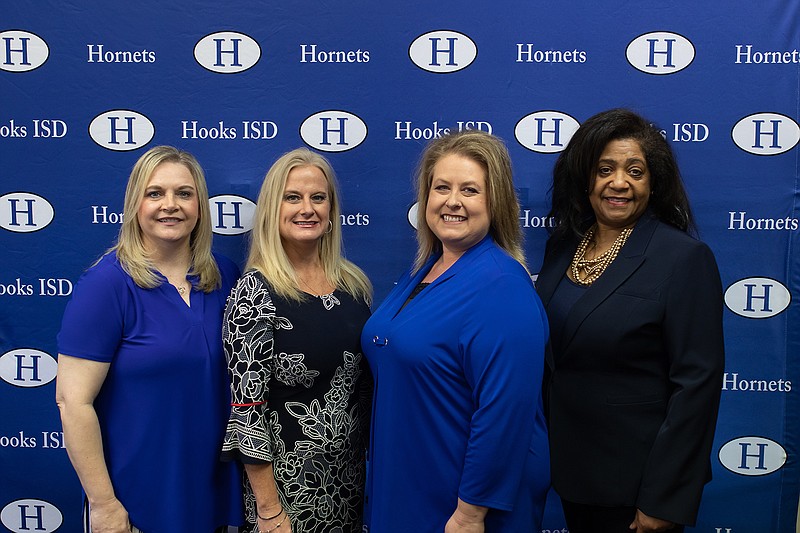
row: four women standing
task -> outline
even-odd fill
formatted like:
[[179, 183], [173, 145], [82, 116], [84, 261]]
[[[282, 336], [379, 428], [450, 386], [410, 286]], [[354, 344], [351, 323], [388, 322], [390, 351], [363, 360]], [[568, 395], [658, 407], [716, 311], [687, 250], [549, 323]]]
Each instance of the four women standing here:
[[[551, 336], [546, 379], [554, 482], [572, 532], [675, 531], [694, 521], [708, 467], [722, 372], [721, 285], [710, 249], [687, 235], [693, 220], [670, 147], [655, 129], [630, 111], [614, 110], [592, 117], [577, 131], [555, 165], [552, 216], [557, 220], [538, 282], [551, 326], [525, 267], [510, 160], [501, 140], [483, 132], [464, 131], [432, 141], [424, 152], [418, 175], [418, 250], [414, 264], [370, 319], [371, 285], [362, 271], [342, 256], [338, 193], [332, 168], [323, 157], [303, 148], [285, 154], [270, 168], [260, 190], [246, 270], [229, 297], [219, 338], [221, 304], [237, 273], [234, 266], [211, 254], [207, 196], [201, 170], [190, 155], [163, 147], [151, 150], [136, 165], [126, 195], [126, 216], [118, 245], [83, 277], [66, 312], [61, 336], [58, 393], [68, 450], [88, 496], [94, 531], [202, 531], [238, 522], [229, 468], [212, 458], [226, 411], [220, 380], [220, 346], [227, 355], [232, 401], [222, 458], [243, 462], [249, 531], [343, 533], [364, 531], [538, 532], [550, 479], [550, 461], [541, 388], [546, 343]], [[201, 440], [185, 427], [175, 394], [204, 401]], [[146, 426], [162, 415], [169, 438], [161, 447], [146, 439]], [[170, 479], [163, 482], [145, 474], [167, 458]], [[160, 382], [173, 377], [166, 367], [188, 377], [180, 389]], [[191, 495], [192, 511], [175, 518], [174, 508]], [[364, 466], [372, 398], [369, 468]]]

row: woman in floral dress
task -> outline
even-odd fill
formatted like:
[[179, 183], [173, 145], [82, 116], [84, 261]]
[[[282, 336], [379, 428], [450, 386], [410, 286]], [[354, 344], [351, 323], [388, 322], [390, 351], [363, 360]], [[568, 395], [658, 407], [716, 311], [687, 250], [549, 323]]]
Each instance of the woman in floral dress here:
[[233, 290], [226, 309], [223, 330], [224, 347], [228, 360], [232, 394], [232, 411], [223, 448], [223, 458], [243, 462], [246, 474], [246, 500], [250, 530], [263, 533], [352, 533], [361, 531], [371, 384], [370, 373], [361, 351], [360, 332], [370, 313], [371, 285], [364, 273], [341, 255], [340, 211], [334, 173], [325, 158], [306, 149], [297, 149], [280, 157], [266, 175], [258, 198], [247, 270]]

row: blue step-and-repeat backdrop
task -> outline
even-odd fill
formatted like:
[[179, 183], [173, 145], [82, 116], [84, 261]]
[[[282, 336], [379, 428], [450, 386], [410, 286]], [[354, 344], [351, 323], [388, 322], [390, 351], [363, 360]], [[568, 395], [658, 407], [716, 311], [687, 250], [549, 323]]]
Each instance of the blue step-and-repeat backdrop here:
[[[327, 155], [341, 179], [345, 252], [373, 279], [378, 303], [412, 259], [414, 247], [412, 175], [425, 142], [448, 131], [469, 128], [492, 132], [506, 140], [514, 165], [529, 263], [538, 270], [547, 234], [548, 193], [553, 163], [577, 125], [601, 109], [627, 106], [654, 120], [676, 151], [703, 238], [717, 255], [725, 290], [726, 364], [719, 421], [712, 459], [714, 480], [707, 486], [696, 531], [715, 533], [793, 532], [798, 508], [800, 425], [800, 331], [796, 295], [800, 294], [799, 240], [800, 3], [795, 0], [727, 1], [440, 1], [373, 2], [257, 1], [128, 2], [31, 0], [6, 2], [0, 12], [0, 386], [0, 532], [80, 532], [80, 488], [65, 451], [54, 394], [57, 357], [55, 340], [63, 309], [81, 272], [112, 244], [121, 223], [125, 182], [136, 159], [154, 144], [174, 144], [195, 154], [208, 174], [215, 233], [214, 248], [242, 263], [255, 200], [263, 175], [280, 153], [306, 145]], [[542, 531], [567, 531], [554, 498]]]

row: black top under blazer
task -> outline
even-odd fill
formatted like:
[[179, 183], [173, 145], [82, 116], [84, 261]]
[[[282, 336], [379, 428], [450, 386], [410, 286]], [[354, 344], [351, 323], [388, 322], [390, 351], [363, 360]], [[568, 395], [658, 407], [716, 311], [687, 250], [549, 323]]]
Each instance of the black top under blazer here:
[[[704, 484], [711, 479], [710, 457], [720, 397], [724, 358], [722, 322], [723, 296], [719, 272], [713, 254], [707, 245], [645, 212], [615, 260], [575, 303], [563, 323], [561, 339], [551, 339], [558, 352], [548, 354], [548, 398], [553, 486], [562, 498], [577, 503], [607, 506], [635, 506], [648, 515], [682, 524], [694, 525]], [[576, 238], [547, 243], [544, 261], [536, 287], [546, 309], [579, 244]]]

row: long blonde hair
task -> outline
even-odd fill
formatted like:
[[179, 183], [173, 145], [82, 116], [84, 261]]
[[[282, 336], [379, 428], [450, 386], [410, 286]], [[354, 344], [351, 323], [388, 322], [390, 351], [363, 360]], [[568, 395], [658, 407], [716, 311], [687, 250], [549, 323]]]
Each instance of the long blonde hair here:
[[523, 266], [527, 268], [522, 246], [523, 237], [519, 222], [520, 206], [514, 190], [510, 157], [502, 140], [490, 134], [475, 130], [466, 130], [442, 136], [430, 142], [423, 153], [417, 174], [417, 236], [418, 246], [414, 264], [414, 272], [418, 271], [431, 256], [442, 251], [442, 244], [429, 227], [426, 220], [426, 212], [433, 176], [433, 169], [437, 162], [447, 155], [454, 154], [470, 159], [481, 165], [486, 173], [487, 206], [490, 217], [489, 233], [496, 243]]
[[193, 177], [199, 208], [198, 220], [190, 236], [191, 264], [189, 273], [198, 277], [197, 289], [209, 292], [220, 286], [221, 280], [220, 272], [211, 252], [212, 234], [208, 191], [203, 170], [195, 158], [189, 153], [170, 146], [156, 146], [144, 153], [136, 162], [128, 180], [125, 195], [122, 225], [116, 243], [107, 253], [115, 252], [122, 267], [131, 277], [138, 286], [145, 288], [155, 288], [162, 283], [163, 279], [159, 277], [144, 245], [141, 227], [138, 220], [138, 213], [149, 180], [156, 168], [163, 163], [170, 162], [184, 165]]
[[280, 208], [288, 175], [295, 167], [314, 166], [322, 172], [328, 184], [328, 197], [330, 201], [330, 231], [322, 236], [319, 242], [318, 251], [323, 270], [329, 283], [357, 298], [371, 304], [372, 285], [362, 270], [342, 256], [342, 239], [339, 197], [335, 174], [329, 162], [323, 156], [304, 148], [298, 148], [282, 155], [271, 167], [264, 178], [258, 197], [246, 269], [255, 269], [261, 272], [269, 282], [274, 291], [285, 298], [300, 301], [305, 295], [299, 288], [298, 278], [282, 244], [279, 228]]

